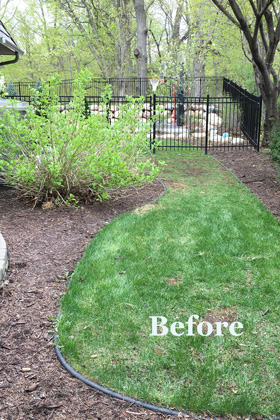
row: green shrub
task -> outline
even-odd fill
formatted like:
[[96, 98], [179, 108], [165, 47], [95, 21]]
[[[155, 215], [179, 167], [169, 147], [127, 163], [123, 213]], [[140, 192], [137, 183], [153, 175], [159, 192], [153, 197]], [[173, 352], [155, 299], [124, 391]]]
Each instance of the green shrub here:
[[276, 164], [277, 169], [280, 176], [280, 123], [276, 123], [273, 128], [271, 133], [271, 137], [272, 139], [270, 143], [270, 147], [271, 153], [272, 158]]
[[6, 91], [8, 96], [13, 97], [18, 96], [18, 93], [12, 81], [13, 80], [9, 80], [8, 85], [7, 83]]
[[112, 127], [108, 122], [107, 117], [109, 110], [105, 98], [110, 99], [111, 92], [108, 86], [104, 94], [103, 107], [105, 111], [100, 115], [87, 115], [85, 107], [85, 89], [91, 76], [88, 72], [82, 72], [74, 83], [73, 101], [69, 105], [67, 114], [59, 113], [59, 98], [57, 94], [57, 86], [59, 82], [55, 77], [48, 83], [42, 83], [42, 92], [33, 90], [36, 103], [36, 95], [40, 95], [40, 115], [36, 114], [36, 108], [29, 105], [25, 118], [21, 120], [15, 108], [5, 112], [0, 123], [0, 170], [4, 175], [6, 182], [15, 187], [26, 197], [36, 203], [47, 201], [70, 203], [74, 200], [102, 200], [110, 197], [114, 192], [126, 187], [133, 185], [139, 186], [154, 179], [160, 170], [151, 159], [147, 135], [150, 131], [151, 122], [139, 126], [139, 119], [134, 118], [143, 106], [144, 98], [137, 100], [129, 97], [129, 103], [119, 107], [119, 118]]

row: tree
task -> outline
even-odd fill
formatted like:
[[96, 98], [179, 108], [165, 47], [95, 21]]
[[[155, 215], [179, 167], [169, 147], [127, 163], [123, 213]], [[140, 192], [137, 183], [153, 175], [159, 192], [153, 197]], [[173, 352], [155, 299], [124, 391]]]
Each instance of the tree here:
[[55, 0], [55, 1], [79, 32], [79, 36], [85, 40], [90, 54], [98, 65], [100, 74], [107, 78], [114, 76], [123, 77], [131, 75], [132, 63], [131, 43], [135, 35], [135, 28], [133, 24], [132, 17], [133, 8], [131, 0], [116, 0], [109, 2], [102, 0], [95, 1], [89, 0]]
[[[137, 46], [134, 51], [134, 55], [136, 59], [137, 63], [137, 78], [147, 78], [147, 34], [148, 34], [146, 22], [146, 12], [144, 2], [144, 0], [133, 0], [133, 3], [136, 16], [137, 28]], [[140, 86], [142, 85], [141, 83], [137, 86], [138, 94], [143, 95], [147, 92], [140, 92]]]
[[8, 96], [13, 97], [18, 96], [18, 93], [11, 79], [10, 79], [8, 83], [6, 89], [6, 93], [7, 91]]
[[280, 4], [279, 0], [250, 0], [247, 2], [235, 0], [211, 0], [231, 23], [238, 27], [246, 40], [250, 53], [254, 70], [256, 81], [262, 95], [265, 106], [263, 146], [267, 146], [271, 140], [271, 130], [275, 122], [279, 120], [279, 114], [277, 108], [277, 103], [280, 91], [279, 66], [277, 63], [276, 55], [280, 39], [280, 12], [279, 8]]

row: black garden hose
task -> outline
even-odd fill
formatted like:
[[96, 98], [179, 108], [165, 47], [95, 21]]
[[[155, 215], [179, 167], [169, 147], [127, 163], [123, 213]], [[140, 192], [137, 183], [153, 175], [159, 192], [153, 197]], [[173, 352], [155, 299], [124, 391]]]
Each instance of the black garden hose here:
[[212, 155], [208, 155], [210, 156], [216, 161], [225, 169], [234, 177], [238, 180], [238, 182], [244, 186], [251, 194], [252, 192], [238, 177], [228, 168], [221, 162], [216, 158]]

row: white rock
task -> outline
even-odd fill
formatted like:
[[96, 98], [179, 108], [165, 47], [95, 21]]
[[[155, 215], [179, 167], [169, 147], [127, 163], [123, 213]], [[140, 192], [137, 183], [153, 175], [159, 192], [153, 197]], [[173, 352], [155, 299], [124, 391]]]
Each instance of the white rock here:
[[196, 132], [198, 133], [193, 133], [193, 137], [199, 139], [205, 138], [205, 133], [201, 132]]
[[111, 105], [110, 108], [112, 112], [114, 112], [118, 111], [118, 106], [114, 105]]
[[151, 107], [150, 103], [144, 103], [143, 106], [143, 110], [146, 111], [150, 111], [151, 109]]
[[143, 118], [148, 119], [150, 118], [151, 114], [148, 110], [147, 110], [143, 112]]
[[90, 107], [89, 108], [91, 112], [96, 111], [100, 110], [99, 109], [99, 105], [97, 104], [92, 104], [88, 106]]
[[202, 104], [201, 103], [198, 107], [198, 110], [203, 111], [205, 114], [207, 110], [207, 106]]
[[208, 139], [211, 141], [216, 142], [221, 142], [223, 140], [222, 136], [221, 136], [216, 132], [218, 131], [210, 131]]
[[243, 144], [245, 140], [242, 138], [241, 138], [236, 137], [232, 138], [232, 144]]
[[222, 125], [222, 120], [218, 115], [214, 114], [210, 113], [212, 114], [209, 114], [209, 124], [214, 126], [218, 126], [218, 127]]

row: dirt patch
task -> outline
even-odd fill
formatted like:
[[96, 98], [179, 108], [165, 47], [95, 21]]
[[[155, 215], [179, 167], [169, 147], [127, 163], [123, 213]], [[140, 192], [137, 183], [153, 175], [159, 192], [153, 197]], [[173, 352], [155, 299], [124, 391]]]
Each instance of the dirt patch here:
[[165, 185], [172, 190], [177, 190], [179, 189], [183, 191], [184, 193], [186, 186], [186, 185], [182, 183], [178, 182], [174, 182], [169, 180], [164, 180]]
[[175, 286], [181, 283], [182, 279], [183, 278], [170, 278], [167, 280], [168, 284]]
[[232, 322], [236, 321], [236, 317], [237, 313], [235, 308], [223, 308], [219, 307], [214, 311], [212, 312], [210, 308], [209, 310], [208, 308], [206, 317], [202, 320], [214, 324], [212, 323], [220, 321], [225, 322], [232, 323]]
[[[136, 208], [134, 211], [135, 214], [139, 215], [143, 215], [152, 210], [155, 209], [155, 205], [153, 204], [147, 204], [142, 207]], [[157, 204], [156, 208], [158, 209], [162, 207], [161, 206]]]
[[[223, 322], [228, 323], [226, 327], [222, 327], [222, 333], [229, 329], [227, 328], [232, 322], [238, 321], [237, 317], [237, 313], [235, 309], [236, 308], [223, 308], [219, 307], [214, 311], [212, 313], [211, 309], [207, 309], [207, 315], [201, 320], [198, 321], [201, 322], [206, 322], [210, 323], [213, 327], [213, 332], [209, 335], [212, 336], [216, 333], [217, 329], [216, 322]], [[202, 328], [203, 333], [207, 333], [208, 329], [207, 325], [204, 324]]]

